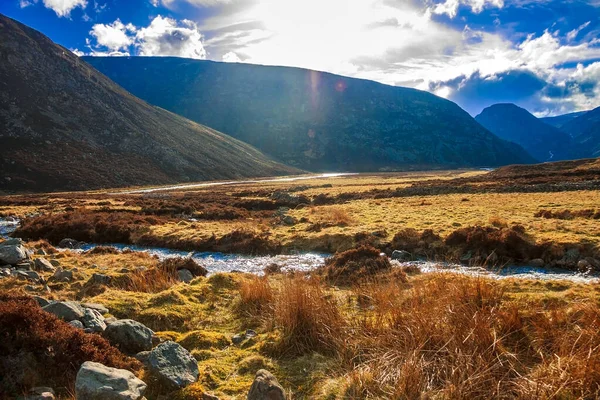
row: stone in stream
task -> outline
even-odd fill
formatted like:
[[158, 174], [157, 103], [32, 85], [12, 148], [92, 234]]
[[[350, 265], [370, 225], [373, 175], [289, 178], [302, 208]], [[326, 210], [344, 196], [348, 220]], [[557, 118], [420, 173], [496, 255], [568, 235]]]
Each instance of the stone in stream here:
[[81, 243], [78, 241], [73, 239], [65, 238], [59, 242], [58, 247], [70, 249], [75, 249], [81, 246]]
[[85, 328], [89, 329], [92, 332], [104, 332], [107, 326], [104, 321], [104, 319], [101, 314], [97, 311], [89, 308], [84, 308], [84, 314], [81, 320]]
[[34, 262], [34, 269], [38, 271], [49, 272], [55, 272], [56, 269], [47, 259], [43, 258], [36, 258]]
[[286, 400], [285, 392], [274, 376], [267, 370], [262, 369], [257, 371], [256, 375], [249, 392], [247, 396], [247, 400]]
[[75, 384], [75, 390], [76, 400], [139, 400], [143, 398], [143, 394], [147, 387], [146, 383], [137, 378], [134, 374], [126, 370], [108, 367], [96, 362], [86, 361], [81, 367], [77, 374]]
[[152, 374], [158, 378], [164, 385], [174, 390], [188, 386], [198, 380], [199, 372], [197, 361], [184, 347], [172, 341], [167, 341], [162, 343], [152, 350], [148, 357], [148, 366]]
[[28, 255], [26, 249], [22, 246], [21, 241], [8, 240], [4, 242], [0, 243], [0, 264], [7, 264], [12, 265], [17, 264], [28, 259]]
[[544, 260], [539, 258], [535, 259], [533, 259], [529, 261], [529, 265], [532, 267], [537, 268], [541, 268], [545, 266], [546, 264]]
[[143, 351], [152, 349], [152, 339], [154, 332], [139, 322], [129, 319], [121, 319], [107, 325], [104, 335], [111, 343], [119, 348], [124, 352], [130, 354], [135, 354]]
[[59, 318], [64, 320], [68, 322], [75, 320], [79, 320], [84, 316], [84, 311], [82, 307], [77, 302], [69, 301], [65, 301], [61, 302], [57, 302], [51, 303], [41, 308], [45, 311], [51, 313], [55, 315]]
[[403, 261], [410, 261], [412, 258], [412, 254], [407, 251], [403, 250], [394, 250], [392, 253], [391, 258], [392, 260]]

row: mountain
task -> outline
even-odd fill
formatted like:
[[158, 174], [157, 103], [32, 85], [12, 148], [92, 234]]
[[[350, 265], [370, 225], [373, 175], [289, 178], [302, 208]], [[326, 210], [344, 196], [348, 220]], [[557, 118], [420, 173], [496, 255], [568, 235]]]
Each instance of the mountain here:
[[149, 102], [221, 131], [255, 146], [262, 151], [287, 164], [314, 171], [369, 171], [440, 167], [489, 166], [533, 162], [532, 158], [522, 149], [499, 139], [483, 128], [456, 104], [426, 92], [297, 68], [227, 63], [165, 57], [94, 58], [85, 56], [86, 61], [134, 94]]
[[561, 127], [561, 129], [572, 136], [575, 141], [579, 143], [588, 150], [588, 156], [592, 157], [596, 157], [600, 156], [600, 106], [570, 121]]
[[476, 121], [501, 138], [519, 144], [535, 158], [541, 162], [575, 159], [581, 156], [570, 136], [560, 130], [541, 121], [524, 109], [512, 104], [495, 104], [483, 110], [481, 114], [475, 117]]
[[133, 96], [66, 49], [56, 44], [40, 33], [0, 14], [0, 190], [7, 191], [27, 190], [50, 191], [167, 183], [296, 173], [298, 170], [274, 162], [252, 147], [221, 133], [149, 104]]
[[556, 128], [560, 128], [567, 123], [576, 118], [583, 115], [589, 111], [580, 111], [582, 112], [577, 112], [566, 114], [561, 115], [553, 117], [548, 117], [540, 118], [541, 121]]

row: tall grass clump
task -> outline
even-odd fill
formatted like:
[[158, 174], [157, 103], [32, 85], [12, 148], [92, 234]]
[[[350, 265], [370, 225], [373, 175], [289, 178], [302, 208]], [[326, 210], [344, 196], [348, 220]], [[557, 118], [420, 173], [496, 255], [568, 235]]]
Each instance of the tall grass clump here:
[[273, 288], [271, 286], [267, 277], [260, 277], [254, 276], [240, 282], [239, 288], [240, 300], [237, 306], [237, 310], [242, 316], [254, 318], [259, 318], [271, 310], [275, 295]]
[[273, 320], [275, 325], [281, 332], [281, 339], [276, 350], [285, 355], [299, 355], [315, 351], [327, 354], [332, 354], [339, 348], [344, 326], [344, 321], [337, 302], [326, 294], [322, 285], [315, 279], [305, 279], [301, 277], [287, 278], [282, 282], [281, 287], [275, 298], [273, 310]]

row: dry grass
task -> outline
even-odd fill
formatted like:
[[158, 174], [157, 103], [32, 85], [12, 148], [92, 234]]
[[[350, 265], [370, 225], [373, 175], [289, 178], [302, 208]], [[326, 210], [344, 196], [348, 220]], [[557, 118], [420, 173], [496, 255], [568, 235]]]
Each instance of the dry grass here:
[[269, 310], [270, 312], [275, 296], [274, 291], [266, 277], [252, 277], [247, 279], [242, 280], [239, 287], [240, 301], [237, 308], [242, 315], [250, 317], [263, 317]]

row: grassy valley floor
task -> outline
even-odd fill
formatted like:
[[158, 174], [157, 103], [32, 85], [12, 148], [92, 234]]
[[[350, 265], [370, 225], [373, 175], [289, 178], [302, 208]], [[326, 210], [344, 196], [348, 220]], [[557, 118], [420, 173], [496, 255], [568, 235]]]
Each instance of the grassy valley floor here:
[[[493, 264], [540, 262], [573, 270], [593, 268], [600, 255], [600, 189], [598, 161], [544, 165], [523, 170], [513, 167], [492, 172], [476, 171], [361, 175], [293, 182], [270, 182], [130, 194], [99, 192], [12, 196], [0, 197], [0, 214], [23, 219], [16, 235], [24, 238], [29, 249], [74, 274], [70, 281], [50, 280], [51, 273], [39, 273], [49, 282], [46, 286], [11, 277], [1, 278], [0, 333], [8, 354], [19, 354], [7, 344], [17, 336], [9, 327], [16, 310], [30, 310], [32, 320], [41, 316], [23, 296], [38, 295], [50, 299], [104, 304], [115, 318], [130, 318], [149, 326], [162, 340], [173, 340], [189, 350], [199, 363], [199, 382], [167, 395], [172, 399], [203, 399], [206, 392], [224, 399], [245, 399], [257, 369], [266, 368], [276, 376], [290, 398], [353, 399], [471, 399], [480, 398], [583, 399], [600, 397], [600, 288], [597, 283], [468, 277], [447, 273], [420, 273], [416, 268], [395, 266], [378, 253], [406, 249], [415, 257]], [[197, 276], [188, 284], [177, 280], [177, 266], [142, 253], [99, 248], [86, 252], [53, 249], [65, 237], [85, 242], [152, 245], [182, 249], [262, 254], [311, 251], [338, 253], [325, 267], [312, 273], [280, 273], [275, 266], [263, 277], [240, 273], [205, 274], [187, 261], [180, 261]], [[53, 386], [62, 398], [72, 398], [73, 379], [83, 356], [73, 353], [72, 359], [59, 360], [69, 366], [55, 375], [14, 372], [3, 381], [2, 389]], [[145, 396], [152, 400], [169, 393], [141, 364], [124, 356], [122, 360], [107, 350], [98, 353], [133, 371], [150, 386]], [[74, 336], [67, 324], [53, 319], [57, 331]], [[93, 279], [94, 273], [111, 277], [103, 283]], [[43, 336], [32, 327], [31, 338]]]

